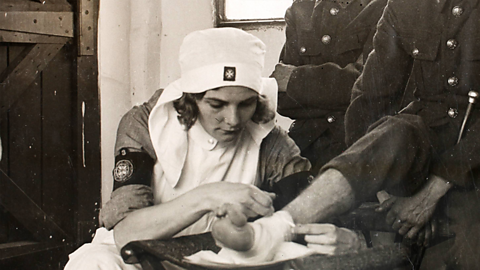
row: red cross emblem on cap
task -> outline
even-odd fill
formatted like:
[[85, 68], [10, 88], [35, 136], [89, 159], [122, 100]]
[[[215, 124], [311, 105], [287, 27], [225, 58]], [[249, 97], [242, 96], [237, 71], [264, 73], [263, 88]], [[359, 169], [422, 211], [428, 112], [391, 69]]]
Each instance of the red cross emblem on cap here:
[[224, 69], [224, 81], [235, 81], [236, 77], [236, 68], [234, 67], [229, 67], [225, 66]]

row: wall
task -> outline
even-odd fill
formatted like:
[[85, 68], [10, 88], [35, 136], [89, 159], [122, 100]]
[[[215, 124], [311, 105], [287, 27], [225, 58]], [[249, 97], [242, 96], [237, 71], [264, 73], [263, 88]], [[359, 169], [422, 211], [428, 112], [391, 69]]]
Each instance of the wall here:
[[[113, 183], [111, 172], [114, 166], [114, 147], [116, 130], [121, 116], [134, 105], [139, 104], [148, 99], [155, 90], [165, 87], [180, 76], [178, 61], [178, 51], [183, 38], [192, 31], [213, 27], [213, 15], [212, 0], [139, 0], [123, 1], [121, 6], [117, 0], [102, 0], [100, 8], [99, 33], [99, 53], [101, 114], [102, 180], [102, 201], [105, 202], [109, 199]], [[278, 60], [278, 56], [284, 41], [283, 27], [260, 27], [255, 29], [245, 29], [249, 32], [263, 40], [267, 45], [266, 65], [263, 76], [269, 76]]]
[[118, 125], [118, 122], [122, 114], [131, 107], [130, 94], [130, 53], [129, 39], [130, 41], [130, 8], [129, 1], [123, 1], [124, 5], [119, 5], [115, 0], [102, 0], [100, 4], [99, 19], [98, 55], [99, 59], [99, 84], [101, 115], [102, 182], [102, 201], [105, 202], [109, 197], [112, 185], [111, 171], [113, 167], [114, 160], [113, 153], [113, 146], [115, 138], [115, 131]]

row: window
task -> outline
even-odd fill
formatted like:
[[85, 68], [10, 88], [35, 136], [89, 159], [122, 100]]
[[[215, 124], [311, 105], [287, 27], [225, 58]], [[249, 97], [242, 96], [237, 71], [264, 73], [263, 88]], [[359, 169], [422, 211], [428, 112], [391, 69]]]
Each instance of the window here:
[[217, 5], [218, 25], [226, 25], [238, 23], [265, 22], [279, 22], [283, 21], [286, 9], [292, 4], [293, 0], [217, 0]]

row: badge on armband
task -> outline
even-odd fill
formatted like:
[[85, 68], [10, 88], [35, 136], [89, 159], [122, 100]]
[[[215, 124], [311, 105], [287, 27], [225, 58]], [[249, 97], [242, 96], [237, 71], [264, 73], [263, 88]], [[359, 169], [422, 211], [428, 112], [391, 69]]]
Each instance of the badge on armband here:
[[131, 161], [129, 160], [125, 160], [125, 159], [117, 162], [114, 171], [114, 180], [118, 182], [122, 183], [129, 180], [131, 177], [133, 173], [133, 165]]

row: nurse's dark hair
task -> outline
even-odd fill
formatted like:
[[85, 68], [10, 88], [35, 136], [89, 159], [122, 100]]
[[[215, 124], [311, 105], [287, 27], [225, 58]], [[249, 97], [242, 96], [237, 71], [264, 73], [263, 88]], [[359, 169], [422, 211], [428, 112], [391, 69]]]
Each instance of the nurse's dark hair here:
[[[173, 100], [173, 105], [176, 110], [178, 114], [177, 118], [181, 124], [185, 126], [185, 130], [189, 130], [194, 124], [198, 118], [199, 110], [196, 102], [202, 99], [206, 92], [192, 94], [194, 93], [183, 93], [182, 97], [174, 101]], [[275, 112], [272, 107], [265, 95], [258, 95], [256, 111], [252, 117], [252, 121], [259, 124], [268, 122], [272, 120], [275, 116]]]

